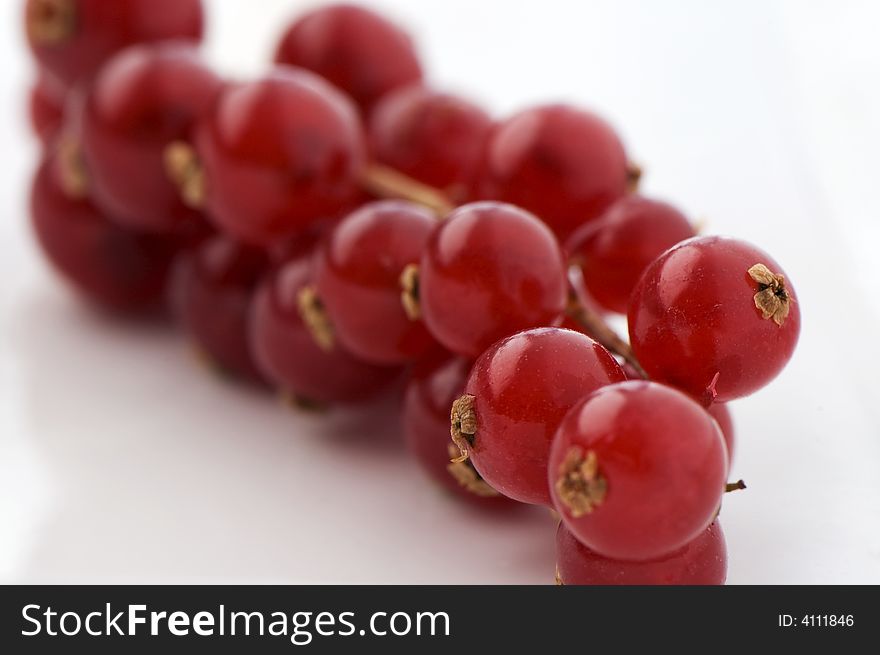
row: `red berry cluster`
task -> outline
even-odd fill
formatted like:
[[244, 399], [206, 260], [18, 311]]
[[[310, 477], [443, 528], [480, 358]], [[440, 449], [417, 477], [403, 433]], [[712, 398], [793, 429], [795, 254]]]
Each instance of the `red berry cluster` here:
[[[639, 173], [610, 125], [590, 112], [567, 105], [540, 105], [498, 122], [469, 101], [427, 87], [410, 38], [388, 20], [362, 8], [342, 4], [318, 9], [296, 20], [281, 39], [272, 68], [256, 81], [224, 81], [198, 54], [203, 18], [200, 0], [28, 0], [25, 28], [40, 71], [31, 96], [33, 126], [45, 146], [32, 191], [32, 219], [39, 242], [53, 266], [89, 300], [116, 311], [141, 312], [169, 306], [196, 347], [214, 364], [240, 378], [277, 389], [303, 407], [360, 404], [407, 376], [402, 416], [408, 446], [429, 474], [458, 495], [490, 508], [518, 502], [547, 505], [560, 514], [557, 579], [565, 583], [723, 583], [726, 573], [726, 549], [717, 517], [729, 472], [734, 432], [725, 402], [753, 393], [777, 375], [792, 355], [800, 328], [795, 292], [778, 264], [765, 252], [733, 238], [697, 237], [690, 222], [672, 206], [636, 194]], [[602, 317], [607, 311], [627, 314], [629, 343], [613, 332]]]

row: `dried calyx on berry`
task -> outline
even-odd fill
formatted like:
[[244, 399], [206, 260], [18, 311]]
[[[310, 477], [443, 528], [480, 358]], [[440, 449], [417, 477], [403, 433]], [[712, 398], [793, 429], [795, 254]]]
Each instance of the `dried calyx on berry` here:
[[77, 22], [76, 5], [73, 0], [38, 0], [28, 3], [26, 13], [26, 27], [29, 38], [36, 44], [48, 46], [60, 44], [71, 38], [75, 32]]
[[300, 289], [297, 295], [297, 302], [300, 316], [312, 335], [316, 344], [323, 350], [328, 352], [333, 350], [335, 340], [333, 326], [325, 310], [324, 305], [313, 286], [308, 285]]
[[412, 322], [421, 319], [421, 311], [419, 299], [419, 267], [415, 264], [409, 264], [403, 270], [399, 278], [399, 282], [401, 289], [401, 303], [407, 316]]
[[607, 480], [599, 473], [598, 460], [595, 451], [588, 451], [584, 453], [583, 449], [575, 447], [569, 450], [559, 468], [559, 475], [555, 483], [555, 490], [559, 499], [568, 509], [572, 517], [576, 518], [591, 513], [604, 499], [607, 492]]
[[628, 329], [633, 352], [652, 379], [682, 389], [694, 397], [724, 402], [749, 395], [769, 383], [788, 364], [797, 342], [800, 326], [799, 304], [790, 278], [770, 255], [750, 244], [736, 239], [712, 236], [688, 239], [669, 249], [648, 266], [633, 291], [628, 310]]
[[758, 291], [754, 297], [755, 306], [761, 311], [764, 319], [772, 319], [777, 325], [782, 326], [789, 313], [793, 300], [786, 288], [784, 275], [775, 274], [764, 264], [758, 263], [748, 269], [748, 274], [758, 285]]
[[459, 456], [453, 459], [453, 462], [463, 462], [469, 458], [469, 449], [473, 444], [477, 430], [476, 414], [474, 408], [476, 397], [469, 394], [464, 394], [453, 403], [451, 411], [451, 437], [453, 442], [459, 449]]
[[56, 153], [56, 161], [58, 181], [64, 193], [72, 199], [83, 199], [89, 196], [89, 178], [81, 147], [78, 141], [70, 135], [64, 135], [59, 140]]
[[193, 147], [189, 144], [181, 141], [176, 141], [169, 144], [165, 149], [163, 154], [165, 170], [168, 177], [179, 189], [183, 202], [188, 206], [195, 209], [200, 209], [204, 207], [205, 199], [205, 179], [204, 170]]
[[496, 497], [500, 495], [497, 491], [484, 481], [469, 460], [460, 458], [458, 450], [454, 444], [449, 444], [448, 452], [449, 450], [450, 461], [447, 466], [447, 470], [457, 483], [467, 491], [481, 497]]

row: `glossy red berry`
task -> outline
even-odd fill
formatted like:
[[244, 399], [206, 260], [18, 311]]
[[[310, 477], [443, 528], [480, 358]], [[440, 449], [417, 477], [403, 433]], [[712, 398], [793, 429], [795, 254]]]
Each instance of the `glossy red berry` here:
[[317, 291], [332, 323], [336, 336], [349, 352], [366, 361], [389, 365], [413, 361], [437, 345], [422, 321], [406, 312], [402, 300], [402, 275], [405, 268], [418, 262], [437, 221], [432, 213], [412, 203], [389, 200], [367, 204], [344, 219], [329, 233], [318, 253], [315, 281]]
[[422, 80], [422, 70], [410, 37], [398, 27], [383, 17], [365, 8], [352, 5], [338, 4], [320, 8], [301, 17], [288, 28], [277, 48], [275, 59], [277, 63], [301, 67], [317, 73], [351, 96], [364, 112], [368, 112], [380, 97], [395, 89]]
[[470, 502], [489, 507], [507, 507], [516, 505], [513, 501], [501, 495], [482, 480], [469, 460], [452, 462], [459, 454], [458, 448], [450, 441], [450, 408], [454, 400], [462, 394], [471, 366], [470, 360], [444, 355], [427, 358], [415, 365], [407, 383], [402, 412], [402, 419], [404, 434], [408, 448], [424, 471], [444, 488], [452, 492], [457, 496]]
[[104, 62], [116, 52], [130, 45], [174, 39], [200, 40], [203, 32], [203, 13], [201, 0], [27, 0], [25, 12], [25, 27], [30, 47], [38, 62], [57, 79], [69, 87], [92, 78]]
[[633, 293], [628, 313], [630, 339], [636, 356], [651, 378], [680, 388], [697, 398], [724, 402], [750, 394], [768, 383], [780, 372], [792, 355], [798, 338], [800, 323], [799, 307], [793, 287], [781, 268], [769, 255], [748, 243], [722, 237], [702, 237], [689, 240], [667, 251], [648, 267]]
[[419, 295], [422, 315], [430, 331], [447, 349], [467, 357], [475, 358], [494, 342], [517, 331], [532, 327], [553, 325], [561, 321], [567, 295], [565, 264], [560, 247], [552, 232], [539, 220], [529, 213], [514, 206], [495, 202], [480, 202], [463, 206], [452, 212], [436, 229], [420, 262]]
[[722, 585], [726, 582], [728, 557], [725, 539], [720, 524], [716, 520], [696, 538], [672, 554], [661, 558], [642, 561], [630, 561], [609, 559], [592, 551], [584, 545], [561, 523], [556, 536], [557, 558], [557, 583], [567, 585]]
[[597, 218], [615, 201], [626, 193], [631, 180], [626, 155], [620, 140], [610, 126], [594, 114], [566, 105], [545, 105], [526, 110], [497, 125], [487, 142], [475, 188], [476, 197], [501, 200], [518, 205], [534, 213], [548, 224], [563, 242], [581, 225]]
[[34, 133], [40, 140], [43, 146], [48, 146], [61, 128], [64, 118], [65, 93], [63, 87], [44, 72], [40, 70], [36, 81], [31, 88], [29, 98], [29, 113], [31, 125]]
[[97, 76], [87, 96], [82, 115], [81, 139], [90, 182], [90, 191], [98, 204], [126, 226], [145, 231], [166, 232], [179, 228], [183, 222], [202, 220], [200, 213], [185, 205], [167, 170], [166, 158], [169, 147], [173, 142], [190, 140], [195, 122], [209, 111], [222, 87], [222, 80], [210, 70], [191, 45], [176, 42], [159, 45], [143, 45], [124, 50], [111, 59]]
[[713, 403], [707, 410], [719, 425], [727, 447], [728, 457], [729, 462], [732, 463], [735, 450], [735, 431], [733, 418], [727, 404], [721, 403]]
[[539, 328], [518, 333], [493, 345], [475, 363], [465, 387], [465, 393], [453, 407], [452, 418], [454, 439], [486, 482], [504, 495], [523, 502], [550, 505], [550, 494], [546, 473], [551, 443], [557, 427], [570, 408], [587, 395], [603, 386], [624, 380], [624, 375], [614, 358], [600, 345], [581, 333], [557, 328]]
[[167, 276], [177, 245], [170, 239], [133, 232], [122, 228], [105, 217], [88, 199], [71, 197], [62, 190], [56, 160], [50, 157], [42, 162], [33, 182], [30, 199], [32, 225], [42, 251], [58, 273], [79, 292], [96, 304], [116, 311], [135, 312], [158, 309], [164, 304]]
[[645, 560], [669, 555], [698, 536], [715, 518], [725, 486], [728, 464], [726, 449], [719, 427], [700, 405], [681, 392], [652, 382], [628, 381], [606, 387], [575, 404], [559, 425], [552, 444], [548, 471], [554, 506], [571, 532], [592, 551], [612, 559]]
[[369, 123], [368, 139], [372, 156], [378, 161], [424, 183], [446, 191], [454, 197], [461, 197], [470, 189], [492, 125], [491, 119], [485, 111], [468, 101], [450, 94], [440, 93], [421, 86], [411, 86], [388, 94], [377, 105]]
[[227, 86], [209, 116], [198, 124], [196, 140], [197, 152], [204, 171], [205, 203], [209, 214], [219, 227], [237, 239], [257, 245], [266, 245], [302, 231], [316, 221], [336, 214], [355, 197], [364, 160], [363, 136], [357, 115], [349, 100], [320, 78], [302, 69], [279, 69], [260, 80]]
[[218, 235], [205, 241], [197, 248], [181, 254], [175, 265], [172, 289], [174, 310], [182, 328], [197, 350], [222, 371], [249, 381], [262, 382], [263, 378], [254, 361], [249, 344], [249, 326], [250, 306], [253, 294], [262, 277], [267, 274], [269, 263], [267, 255], [260, 249], [241, 245], [222, 235]]
[[630, 297], [645, 268], [666, 250], [681, 241], [696, 236], [693, 227], [681, 212], [668, 204], [631, 194], [618, 200], [597, 220], [581, 228], [572, 238], [567, 249], [581, 268], [585, 285], [593, 298], [608, 311], [626, 313]]
[[308, 404], [330, 405], [363, 402], [379, 394], [398, 378], [400, 369], [372, 365], [355, 358], [337, 342], [330, 349], [319, 346], [300, 314], [301, 291], [313, 283], [312, 256], [300, 256], [283, 265], [261, 283], [255, 295], [251, 311], [250, 339], [252, 351], [262, 373], [293, 399]]

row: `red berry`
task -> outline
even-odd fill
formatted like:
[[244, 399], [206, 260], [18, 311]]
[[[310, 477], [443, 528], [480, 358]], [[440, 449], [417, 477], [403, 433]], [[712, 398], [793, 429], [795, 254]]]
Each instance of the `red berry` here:
[[422, 360], [415, 366], [407, 383], [402, 413], [402, 419], [405, 438], [409, 449], [424, 471], [443, 487], [468, 501], [489, 507], [501, 507], [514, 506], [514, 502], [500, 494], [485, 483], [468, 460], [456, 462], [450, 461], [459, 455], [458, 449], [450, 440], [450, 408], [453, 402], [463, 391], [471, 365], [470, 361], [444, 354]]
[[258, 245], [266, 245], [302, 231], [315, 221], [331, 216], [346, 207], [355, 194], [364, 159], [363, 135], [356, 113], [349, 100], [317, 76], [301, 69], [278, 69], [260, 80], [228, 86], [222, 93], [211, 115], [198, 124], [196, 140], [197, 151], [205, 174], [205, 202], [211, 218], [233, 237]]
[[188, 221], [202, 220], [200, 213], [184, 205], [178, 190], [166, 172], [165, 151], [172, 142], [189, 140], [195, 121], [210, 109], [222, 87], [222, 81], [200, 60], [197, 52], [189, 45], [177, 43], [144, 45], [127, 49], [110, 60], [97, 76], [85, 102], [82, 121], [82, 145], [87, 165], [91, 191], [97, 203], [126, 226], [146, 231], [167, 232]]
[[513, 206], [495, 202], [481, 202], [462, 206], [450, 214], [436, 229], [421, 259], [419, 293], [422, 314], [431, 333], [449, 350], [468, 357], [476, 357], [497, 340], [526, 328], [551, 325], [560, 321], [565, 307], [567, 292], [565, 264], [559, 244], [549, 229], [531, 214]]
[[583, 227], [571, 238], [568, 250], [581, 267], [585, 284], [593, 298], [607, 310], [620, 313], [626, 313], [630, 297], [645, 268], [666, 250], [681, 241], [696, 236], [693, 227], [679, 211], [668, 204], [634, 195], [621, 198], [598, 220]]
[[252, 295], [257, 285], [268, 270], [268, 258], [262, 250], [238, 244], [227, 237], [219, 235], [207, 240], [198, 247], [180, 255], [176, 263], [172, 290], [175, 312], [185, 332], [196, 348], [221, 370], [250, 381], [262, 382], [262, 376], [254, 362], [249, 343], [249, 312]]
[[200, 40], [203, 32], [203, 14], [201, 0], [27, 0], [25, 11], [25, 25], [29, 44], [40, 65], [68, 87], [90, 79], [110, 56], [129, 45], [173, 39]]
[[670, 554], [698, 536], [712, 522], [718, 510], [725, 485], [728, 466], [726, 448], [718, 425], [699, 405], [681, 392], [652, 382], [630, 381], [608, 386], [576, 404], [562, 420], [553, 440], [548, 471], [554, 506], [575, 536], [593, 551], [612, 559], [647, 560]]
[[630, 339], [636, 356], [651, 378], [680, 388], [698, 398], [723, 402], [747, 395], [766, 385], [782, 370], [794, 351], [800, 328], [799, 308], [794, 290], [778, 264], [764, 252], [745, 242], [721, 237], [702, 237], [689, 240], [667, 251], [648, 267], [633, 293], [628, 314]]
[[563, 242], [581, 225], [598, 217], [615, 201], [626, 193], [630, 178], [626, 156], [621, 142], [609, 125], [595, 115], [567, 105], [545, 105], [523, 111], [496, 126], [487, 143], [476, 185], [477, 197], [507, 201], [533, 212], [550, 226]]
[[726, 543], [720, 524], [716, 520], [697, 537], [679, 550], [662, 558], [643, 561], [629, 561], [609, 559], [592, 551], [577, 540], [564, 524], [560, 524], [556, 535], [557, 553], [557, 582], [566, 585], [723, 585], [726, 581], [728, 561]]
[[600, 345], [582, 333], [556, 328], [539, 328], [518, 333], [493, 345], [476, 362], [466, 384], [465, 393], [453, 406], [453, 437], [488, 484], [510, 498], [533, 504], [550, 504], [550, 492], [547, 482], [547, 464], [554, 433], [568, 410], [585, 396], [605, 385], [624, 380], [624, 375], [614, 358]]
[[44, 72], [40, 71], [36, 81], [31, 88], [29, 99], [29, 112], [32, 129], [44, 147], [48, 145], [60, 130], [64, 119], [65, 94], [62, 86]]
[[301, 17], [289, 27], [278, 46], [275, 58], [276, 63], [298, 66], [316, 72], [350, 95], [364, 112], [368, 112], [380, 97], [395, 89], [422, 80], [421, 67], [410, 37], [398, 27], [378, 14], [361, 7], [340, 4], [320, 8]]
[[300, 292], [313, 282], [311, 256], [301, 256], [285, 264], [263, 281], [256, 292], [251, 310], [251, 347], [259, 367], [265, 376], [298, 401], [321, 404], [354, 403], [364, 401], [379, 394], [399, 377], [399, 369], [372, 365], [355, 358], [337, 343], [328, 349], [320, 347], [300, 315]]
[[735, 430], [732, 416], [727, 404], [721, 403], [713, 403], [707, 410], [719, 425], [727, 447], [728, 457], [728, 461], [732, 464], [735, 448]]
[[129, 231], [108, 220], [88, 199], [70, 197], [62, 189], [55, 158], [47, 158], [42, 162], [33, 182], [30, 199], [32, 224], [42, 250], [57, 272], [89, 300], [113, 310], [132, 312], [158, 309], [164, 303], [167, 275], [177, 245], [170, 239]]
[[389, 200], [367, 204], [344, 219], [330, 232], [318, 254], [315, 278], [316, 288], [341, 343], [355, 356], [378, 364], [399, 364], [414, 360], [437, 345], [422, 322], [408, 316], [401, 301], [401, 276], [406, 266], [417, 263], [437, 221], [432, 213], [412, 203]]
[[455, 96], [430, 90], [420, 86], [413, 86], [388, 94], [376, 107], [370, 120], [368, 136], [372, 155], [376, 160], [424, 183], [448, 191], [451, 195], [460, 196], [470, 188], [492, 124], [490, 116], [476, 105]]

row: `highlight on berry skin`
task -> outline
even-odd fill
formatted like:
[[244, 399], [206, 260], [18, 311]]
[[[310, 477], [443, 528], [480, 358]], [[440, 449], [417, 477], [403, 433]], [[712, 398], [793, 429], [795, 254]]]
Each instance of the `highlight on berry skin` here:
[[434, 229], [423, 251], [419, 264], [419, 295], [422, 318], [428, 329], [442, 346], [459, 355], [476, 358], [495, 342], [520, 330], [560, 324], [566, 305], [568, 289], [564, 256], [558, 241], [547, 225], [534, 215], [515, 206], [499, 202], [483, 201], [463, 205], [444, 218]]
[[[333, 2], [290, 17], [262, 74], [234, 79], [212, 66], [199, 48], [210, 4], [197, 0], [26, 0], [22, 25], [35, 66], [26, 102], [39, 157], [29, 189], [29, 222], [38, 250], [58, 279], [89, 307], [129, 322], [164, 317], [219, 378], [201, 384], [243, 382], [299, 411], [358, 423], [369, 408], [403, 436], [398, 445], [430, 490], [400, 500], [400, 510], [433, 522], [429, 503], [458, 503], [467, 510], [528, 515], [532, 504], [556, 519], [556, 558], [545, 561], [548, 580], [563, 585], [720, 585], [726, 582], [728, 553], [719, 518], [726, 491], [745, 488], [732, 459], [748, 440], [772, 437], [733, 427], [737, 400], [762, 390], [780, 375], [794, 354], [801, 327], [801, 306], [792, 276], [762, 247], [734, 238], [697, 234], [688, 206], [640, 192], [636, 144], [624, 143], [612, 121], [587, 107], [537, 100], [507, 115], [493, 116], [476, 100], [436, 87], [408, 27], [371, 9]], [[351, 485], [351, 477], [327, 470], [332, 484]], [[306, 434], [291, 434], [290, 453], [296, 452]], [[736, 531], [731, 512], [724, 525]]]

